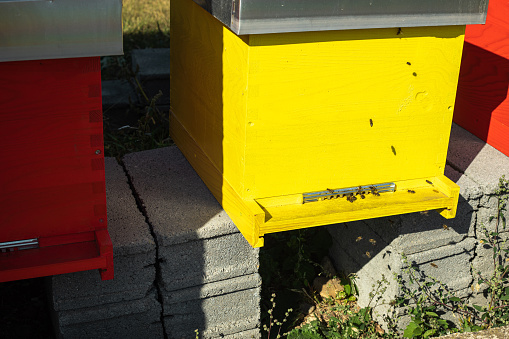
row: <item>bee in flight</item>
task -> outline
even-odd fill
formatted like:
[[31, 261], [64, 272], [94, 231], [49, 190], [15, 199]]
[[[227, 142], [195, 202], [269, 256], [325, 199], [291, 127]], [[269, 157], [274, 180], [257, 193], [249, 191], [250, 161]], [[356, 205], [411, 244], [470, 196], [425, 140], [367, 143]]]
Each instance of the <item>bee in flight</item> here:
[[445, 224], [443, 224], [443, 229], [445, 230], [449, 230], [449, 227]]
[[376, 245], [376, 240], [373, 239], [369, 239], [369, 241], [372, 245]]
[[371, 258], [371, 253], [368, 251], [366, 251], [365, 254], [368, 258]]
[[428, 211], [420, 211], [419, 213], [423, 215], [428, 215]]
[[431, 266], [435, 268], [439, 268], [437, 267], [439, 266], [434, 263], [430, 263]]
[[356, 239], [356, 242], [358, 242], [362, 240], [363, 239], [362, 236], [358, 236]]

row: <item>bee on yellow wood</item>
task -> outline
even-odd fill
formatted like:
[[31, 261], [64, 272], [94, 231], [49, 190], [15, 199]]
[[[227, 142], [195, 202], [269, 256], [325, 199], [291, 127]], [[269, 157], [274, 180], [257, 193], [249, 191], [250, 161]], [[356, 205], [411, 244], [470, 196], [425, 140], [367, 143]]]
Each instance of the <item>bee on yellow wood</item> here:
[[449, 227], [445, 224], [443, 224], [443, 229], [445, 230], [449, 230]]
[[409, 188], [408, 193], [414, 194], [417, 193], [413, 190], [410, 190]]
[[369, 241], [372, 245], [376, 245], [376, 240], [373, 239], [369, 239]]
[[365, 197], [363, 193], [362, 187], [360, 185], [357, 190], [357, 194], [360, 195], [361, 199], [365, 199]]
[[439, 193], [439, 191], [435, 189], [433, 189], [433, 192], [438, 193]]
[[352, 203], [356, 200], [358, 199], [352, 194], [354, 193], [351, 193], [347, 198], [348, 201]]
[[370, 119], [370, 127], [373, 127], [373, 121], [374, 120]]
[[334, 190], [329, 188], [325, 189], [330, 193], [334, 193]]
[[430, 263], [431, 266], [435, 268], [439, 268], [437, 267], [439, 266], [434, 263]]
[[433, 182], [429, 181], [431, 180], [426, 180], [427, 183], [431, 185], [433, 185]]
[[376, 196], [380, 196], [380, 195], [377, 190], [374, 186], [370, 186], [371, 193]]
[[356, 242], [358, 242], [362, 240], [363, 239], [362, 236], [358, 236], [356, 239]]
[[368, 258], [371, 258], [371, 253], [368, 251], [366, 251], [365, 254]]

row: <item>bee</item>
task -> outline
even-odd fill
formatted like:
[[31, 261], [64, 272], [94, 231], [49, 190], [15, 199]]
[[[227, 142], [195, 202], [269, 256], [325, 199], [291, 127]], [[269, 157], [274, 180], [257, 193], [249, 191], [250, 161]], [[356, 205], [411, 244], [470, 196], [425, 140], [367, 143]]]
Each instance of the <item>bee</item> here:
[[396, 222], [391, 219], [388, 219], [388, 222], [392, 225]]
[[426, 180], [427, 183], [431, 185], [433, 185], [433, 182], [429, 181], [431, 180]]
[[411, 65], [411, 63], [409, 62], [405, 63], [408, 65]]
[[449, 230], [449, 227], [445, 224], [443, 224], [443, 229], [445, 230]]
[[365, 254], [368, 258], [371, 258], [371, 253], [368, 251], [366, 251]]
[[373, 120], [372, 119], [368, 120], [370, 121], [370, 127], [373, 127]]
[[362, 186], [359, 186], [357, 190], [357, 194], [360, 195], [361, 199], [365, 199], [365, 196], [362, 189]]
[[423, 215], [428, 215], [428, 211], [420, 211], [419, 213]]
[[372, 245], [376, 245], [376, 240], [373, 239], [369, 239], [369, 241]]
[[435, 268], [439, 268], [437, 267], [439, 266], [434, 263], [430, 263], [431, 266]]
[[380, 195], [377, 190], [374, 186], [370, 186], [371, 193], [376, 196], [380, 196]]
[[356, 239], [356, 242], [358, 242], [362, 240], [363, 239], [362, 236], [358, 236]]
[[352, 194], [354, 193], [351, 193], [347, 198], [348, 201], [352, 203], [356, 200], [358, 199]]
[[402, 29], [403, 28], [399, 27], [397, 32], [397, 36], [398, 35], [402, 34]]
[[438, 193], [440, 193], [438, 190], [434, 189], [433, 188], [433, 192]]
[[414, 194], [417, 193], [413, 190], [410, 190], [409, 188], [408, 193]]

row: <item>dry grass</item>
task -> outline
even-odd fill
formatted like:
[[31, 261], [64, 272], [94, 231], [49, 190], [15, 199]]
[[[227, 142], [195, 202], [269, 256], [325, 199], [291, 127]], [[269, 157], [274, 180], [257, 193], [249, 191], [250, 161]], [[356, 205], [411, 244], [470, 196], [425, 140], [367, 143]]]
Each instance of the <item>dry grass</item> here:
[[170, 25], [170, 0], [145, 0], [141, 1], [137, 0], [123, 0], [123, 28], [124, 34], [151, 33], [161, 31], [165, 33], [169, 33]]

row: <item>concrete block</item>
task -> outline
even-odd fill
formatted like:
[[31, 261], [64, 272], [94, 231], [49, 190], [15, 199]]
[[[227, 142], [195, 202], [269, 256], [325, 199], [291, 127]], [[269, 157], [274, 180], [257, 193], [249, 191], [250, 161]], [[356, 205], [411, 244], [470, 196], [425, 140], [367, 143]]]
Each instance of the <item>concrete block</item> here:
[[189, 288], [164, 293], [163, 298], [166, 313], [171, 314], [176, 304], [187, 301], [208, 298], [243, 290], [257, 288], [261, 287], [261, 278], [258, 273], [252, 274], [234, 278], [201, 285]]
[[56, 311], [57, 334], [62, 338], [163, 338], [162, 324], [160, 322], [160, 315], [161, 309], [159, 304], [155, 298], [155, 294], [151, 293], [143, 299], [132, 301], [103, 305], [99, 307], [86, 308], [67, 311]]
[[[432, 277], [437, 279], [446, 285], [451, 291], [459, 291], [470, 287], [473, 281], [470, 264], [474, 256], [474, 251], [476, 240], [471, 238], [467, 238], [461, 242], [453, 245], [444, 246], [424, 252], [415, 253], [407, 256], [409, 263], [417, 265], [420, 271], [427, 277]], [[408, 282], [407, 276], [403, 273], [403, 279]]]
[[121, 256], [136, 255], [142, 253], [155, 253], [155, 243], [150, 231], [149, 225], [146, 223], [145, 218], [138, 209], [133, 195], [130, 188], [124, 171], [114, 158], [106, 157], [105, 162], [106, 192], [108, 217], [108, 229], [114, 248], [114, 256]]
[[236, 227], [176, 146], [162, 148], [129, 154], [122, 159], [131, 178], [136, 191], [142, 201], [148, 217], [153, 227], [160, 246], [165, 247], [200, 239], [208, 239], [238, 232]]
[[155, 258], [153, 254], [149, 255], [114, 257], [115, 272], [115, 278], [112, 280], [102, 281], [97, 270], [79, 272], [49, 277], [49, 294], [53, 307], [56, 311], [77, 309], [118, 302], [143, 298], [153, 286], [155, 278], [155, 269], [153, 265]]
[[170, 48], [160, 48], [158, 49], [145, 49], [133, 50], [132, 55], [132, 61], [133, 69], [145, 92], [150, 98], [154, 97], [161, 89], [163, 95], [157, 102], [158, 105], [168, 105], [170, 102]]
[[138, 105], [138, 97], [131, 84], [125, 80], [107, 80], [102, 82], [102, 96], [103, 114], [105, 119], [105, 123], [108, 129], [113, 130], [127, 125], [132, 126], [136, 126], [139, 118], [138, 114], [135, 110], [131, 109], [131, 105]]
[[[480, 202], [479, 210], [477, 218], [477, 227], [478, 237], [485, 235], [484, 234], [482, 229], [483, 225], [489, 232], [495, 232], [497, 229], [497, 217], [499, 212], [498, 208], [499, 202], [499, 196], [486, 194], [482, 198]], [[500, 233], [509, 231], [509, 224], [504, 227], [503, 223], [501, 218], [498, 222], [498, 232]], [[505, 218], [505, 220], [509, 221], [509, 208], [501, 212]]]
[[206, 338], [215, 338], [250, 330], [258, 328], [260, 319], [260, 309], [259, 305], [260, 295], [260, 288], [256, 288], [220, 295], [208, 298], [187, 301], [176, 304], [172, 304], [169, 310], [165, 309], [165, 315], [164, 320], [165, 328], [169, 338], [193, 338], [195, 329], [199, 330], [201, 337]]
[[80, 272], [49, 277], [48, 281], [49, 293], [54, 309], [58, 311], [82, 308], [128, 300], [143, 298], [153, 286], [155, 278], [155, 244], [144, 218], [136, 206], [135, 201], [127, 182], [127, 178], [121, 166], [112, 158], [105, 158], [107, 206], [108, 212], [108, 229], [113, 245], [115, 279], [106, 281], [102, 281], [97, 270]]
[[473, 135], [469, 132], [453, 123], [448, 152], [447, 161], [450, 166], [463, 173], [480, 186], [482, 191], [489, 194], [494, 192], [498, 183], [500, 177], [505, 174], [507, 176], [509, 172], [509, 158], [502, 153]]
[[160, 263], [164, 289], [168, 291], [190, 287], [221, 280], [256, 273], [259, 265], [259, 250], [251, 247], [240, 233], [236, 233], [214, 238], [189, 242], [172, 246], [164, 247], [159, 248], [160, 257], [164, 260]]
[[236, 333], [220, 337], [220, 338], [227, 339], [257, 339], [261, 338], [261, 334], [259, 329], [255, 328], [256, 329], [253, 329]]
[[[487, 243], [482, 243], [479, 241], [476, 244], [475, 252], [475, 256], [472, 263], [472, 269], [475, 274], [475, 280], [477, 283], [477, 271], [486, 279], [491, 278], [494, 272], [493, 253], [494, 255], [493, 248]], [[500, 236], [500, 249], [509, 249], [509, 233], [501, 233]], [[509, 258], [509, 254], [501, 251], [500, 255], [500, 259], [496, 261], [496, 266], [502, 263], [507, 264], [507, 259]], [[486, 239], [484, 236], [478, 236], [478, 240]]]

